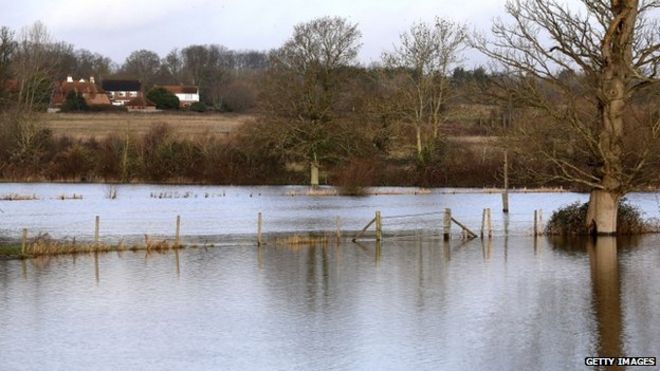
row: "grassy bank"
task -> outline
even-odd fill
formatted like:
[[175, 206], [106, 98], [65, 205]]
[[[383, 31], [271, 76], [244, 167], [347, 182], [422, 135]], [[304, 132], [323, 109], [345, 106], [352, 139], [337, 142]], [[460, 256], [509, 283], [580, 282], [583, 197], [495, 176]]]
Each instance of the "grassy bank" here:
[[24, 252], [22, 244], [18, 243], [0, 244], [0, 259], [25, 259], [43, 256], [70, 255], [80, 254], [101, 253], [132, 251], [163, 252], [184, 248], [184, 246], [163, 240], [152, 240], [145, 236], [145, 241], [144, 245], [134, 244], [129, 245], [122, 242], [116, 244], [94, 243], [85, 242], [81, 243], [74, 240], [55, 240], [48, 237], [41, 236], [29, 241], [26, 245]]
[[24, 257], [21, 252], [21, 245], [19, 244], [0, 244], [0, 259], [15, 259]]

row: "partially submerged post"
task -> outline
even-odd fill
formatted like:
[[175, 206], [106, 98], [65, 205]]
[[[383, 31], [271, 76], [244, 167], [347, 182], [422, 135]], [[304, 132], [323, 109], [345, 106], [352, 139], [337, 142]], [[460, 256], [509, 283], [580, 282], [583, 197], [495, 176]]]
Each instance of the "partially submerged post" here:
[[22, 232], [21, 255], [25, 255], [26, 251], [27, 243], [28, 232], [27, 228], [24, 228]]
[[534, 218], [533, 229], [533, 233], [534, 237], [538, 236], [538, 210], [534, 210]]
[[340, 240], [341, 238], [341, 221], [339, 216], [337, 216], [336, 219], [336, 236], [337, 240]]
[[95, 234], [94, 236], [95, 244], [98, 245], [99, 241], [100, 219], [101, 218], [97, 215], [95, 218]]
[[375, 215], [376, 231], [376, 241], [381, 241], [382, 239], [382, 224], [381, 213], [380, 211], [376, 211]]
[[488, 237], [489, 239], [492, 238], [493, 234], [492, 220], [492, 216], [491, 209], [489, 208], [487, 208], [487, 227]]
[[483, 209], [482, 214], [482, 218], [480, 234], [481, 239], [483, 239], [485, 234], [484, 234], [486, 226], [486, 219], [487, 209]]
[[370, 226], [376, 222], [376, 218], [373, 218], [361, 231], [356, 234], [352, 240], [352, 242], [357, 243], [357, 241], [367, 230]]
[[503, 171], [504, 181], [504, 190], [502, 194], [502, 198], [503, 210], [504, 214], [509, 212], [509, 192], [508, 169], [508, 152], [506, 149], [504, 152], [504, 167]]
[[443, 237], [444, 241], [448, 241], [450, 239], [451, 227], [451, 219], [452, 221], [451, 213], [451, 209], [447, 208], [444, 210], [443, 225]]
[[176, 223], [175, 242], [175, 248], [179, 248], [180, 244], [180, 219], [181, 221], [180, 215], [177, 215], [176, 219]]
[[261, 246], [263, 244], [262, 237], [262, 213], [260, 212], [258, 213], [257, 228], [257, 242], [258, 246]]
[[468, 228], [468, 227], [461, 223], [459, 221], [452, 217], [450, 220], [459, 226], [462, 230], [462, 235], [464, 239], [473, 239], [477, 237], [477, 235]]

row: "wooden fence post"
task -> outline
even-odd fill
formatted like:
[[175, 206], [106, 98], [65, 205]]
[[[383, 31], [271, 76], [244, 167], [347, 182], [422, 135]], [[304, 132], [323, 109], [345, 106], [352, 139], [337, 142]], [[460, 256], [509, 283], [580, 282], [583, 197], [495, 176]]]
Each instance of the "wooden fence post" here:
[[492, 217], [491, 209], [489, 207], [487, 210], [487, 227], [488, 237], [490, 240], [493, 236]]
[[23, 255], [25, 255], [26, 251], [27, 244], [28, 230], [27, 228], [24, 228], [22, 232], [22, 236], [21, 253]]
[[504, 186], [504, 190], [502, 194], [503, 212], [508, 214], [509, 210], [509, 193], [508, 164], [508, 152], [506, 149], [504, 152]]
[[482, 217], [481, 228], [480, 233], [481, 239], [484, 239], [484, 234], [486, 226], [486, 217], [487, 209], [483, 209], [482, 213]]
[[534, 237], [538, 236], [538, 210], [534, 210], [534, 216], [533, 233]]
[[180, 245], [180, 219], [181, 221], [180, 215], [177, 215], [176, 219], [176, 223], [175, 242], [175, 248], [178, 248]]
[[382, 239], [382, 224], [381, 213], [380, 211], [376, 211], [375, 215], [376, 231], [376, 241], [381, 241]]
[[97, 215], [95, 218], [95, 234], [94, 236], [95, 240], [95, 244], [97, 244], [98, 246], [99, 241], [100, 219], [101, 218]]
[[443, 227], [443, 237], [444, 241], [448, 241], [450, 239], [451, 229], [451, 209], [447, 208], [444, 210]]
[[341, 239], [341, 221], [339, 216], [337, 216], [336, 219], [336, 236], [338, 240]]
[[257, 228], [257, 243], [259, 246], [263, 244], [262, 237], [262, 213], [260, 212], [258, 213]]

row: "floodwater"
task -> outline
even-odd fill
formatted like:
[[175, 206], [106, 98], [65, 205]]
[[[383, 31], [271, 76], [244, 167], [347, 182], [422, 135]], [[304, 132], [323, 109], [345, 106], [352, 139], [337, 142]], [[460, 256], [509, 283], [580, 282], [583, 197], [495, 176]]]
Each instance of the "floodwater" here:
[[[513, 193], [510, 197], [510, 214], [506, 219], [501, 212], [501, 196], [497, 193], [479, 193], [475, 190], [455, 189], [434, 189], [427, 193], [405, 188], [379, 188], [374, 190], [380, 194], [367, 197], [305, 196], [306, 187], [236, 187], [202, 186], [124, 185], [116, 186], [116, 199], [108, 198], [110, 186], [95, 184], [34, 184], [0, 183], [0, 197], [10, 194], [36, 196], [37, 200], [25, 201], [0, 201], [0, 238], [19, 239], [23, 228], [28, 228], [30, 236], [46, 233], [55, 238], [93, 239], [96, 215], [100, 217], [100, 235], [102, 240], [109, 242], [143, 238], [144, 234], [174, 238], [176, 216], [181, 215], [181, 235], [190, 242], [222, 243], [229, 236], [255, 235], [257, 228], [257, 213], [263, 212], [263, 233], [322, 231], [334, 231], [339, 217], [341, 230], [358, 231], [373, 218], [375, 211], [380, 210], [383, 217], [383, 232], [396, 234], [418, 230], [438, 233], [442, 227], [442, 211], [450, 207], [455, 218], [476, 232], [480, 229], [483, 208], [492, 208], [494, 236], [508, 235], [527, 236], [532, 234], [534, 209], [542, 209], [546, 220], [556, 208], [578, 201], [585, 202], [588, 198], [586, 194], [568, 193]], [[658, 193], [629, 194], [629, 200], [643, 210], [648, 218], [659, 216], [660, 206]], [[71, 197], [75, 194], [83, 198], [60, 200], [61, 196]]]
[[[101, 238], [115, 239], [144, 234], [171, 236], [176, 215], [182, 215], [182, 234], [192, 240], [229, 241], [214, 248], [190, 247], [178, 252], [148, 254], [144, 251], [0, 261], [0, 370], [280, 370], [303, 369], [326, 370], [531, 370], [584, 369], [585, 356], [660, 356], [660, 235], [650, 235], [635, 239], [562, 242], [530, 237], [533, 209], [543, 209], [547, 218], [557, 206], [586, 200], [586, 195], [570, 193], [534, 194], [515, 193], [511, 197], [511, 217], [502, 217], [499, 194], [461, 193], [457, 190], [437, 190], [417, 195], [406, 189], [381, 189], [382, 193], [408, 193], [357, 198], [300, 196], [304, 187], [265, 187], [117, 186], [117, 199], [106, 198], [107, 187], [99, 185], [0, 184], [0, 194], [36, 194], [38, 201], [0, 201], [0, 237], [17, 239], [22, 228], [56, 237], [92, 237], [95, 215], [101, 216]], [[358, 230], [372, 218], [376, 209], [382, 212], [386, 237], [380, 245], [369, 239], [356, 245], [347, 239], [314, 246], [254, 245], [257, 212], [264, 213], [264, 232], [330, 231], [336, 228], [336, 216], [340, 217], [342, 230]], [[447, 243], [437, 237], [444, 208], [451, 208], [456, 219], [478, 231], [483, 207], [493, 208], [494, 239], [466, 241], [454, 237]], [[657, 194], [633, 194], [628, 198], [651, 218], [658, 215]], [[83, 194], [83, 200], [59, 200], [59, 195]], [[231, 235], [249, 236], [240, 243], [232, 243]]]
[[597, 355], [660, 356], [660, 238], [651, 235], [631, 242], [605, 238], [590, 242], [564, 244], [524, 237], [467, 242], [422, 238], [385, 240], [380, 248], [374, 242], [358, 245], [346, 241], [325, 246], [188, 248], [177, 254], [122, 253], [26, 260], [0, 261], [0, 366], [1, 370], [269, 370], [533, 370], [584, 369], [584, 357]]

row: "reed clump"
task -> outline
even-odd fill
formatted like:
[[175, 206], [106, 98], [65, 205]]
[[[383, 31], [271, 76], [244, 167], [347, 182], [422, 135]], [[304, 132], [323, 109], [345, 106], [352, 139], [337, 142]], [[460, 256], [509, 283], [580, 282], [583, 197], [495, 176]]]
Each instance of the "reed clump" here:
[[160, 252], [166, 251], [177, 248], [180, 248], [180, 246], [176, 246], [176, 244], [171, 244], [165, 240], [153, 241], [149, 236], [145, 234], [144, 236], [145, 244], [145, 248], [148, 254], [153, 251]]
[[0, 195], [0, 200], [3, 201], [23, 201], [38, 200], [38, 198], [36, 194], [28, 195], [24, 195], [13, 193], [9, 193], [11, 194], [5, 194], [1, 196]]
[[118, 248], [124, 244], [114, 246], [102, 243], [78, 243], [75, 238], [71, 240], [55, 240], [47, 234], [40, 234], [27, 243], [25, 247], [25, 255], [28, 256], [54, 255], [71, 254], [79, 254], [99, 252], [105, 252], [118, 251]]
[[80, 194], [73, 193], [72, 195], [64, 194], [58, 195], [56, 198], [56, 199], [61, 200], [82, 200], [84, 195]]
[[93, 253], [116, 252], [146, 250], [148, 254], [152, 252], [166, 252], [170, 250], [183, 248], [184, 246], [171, 243], [166, 240], [153, 240], [146, 234], [144, 245], [132, 244], [134, 245], [126, 245], [122, 239], [118, 244], [111, 244], [100, 242], [84, 242], [76, 241], [76, 238], [59, 240], [53, 238], [47, 234], [41, 234], [26, 242], [24, 251], [22, 244], [16, 244], [4, 246], [0, 246], [0, 256], [12, 258], [26, 258], [42, 256], [88, 254]]
[[112, 200], [118, 199], [117, 198], [117, 191], [116, 187], [113, 186], [109, 186], [106, 190], [106, 198]]
[[279, 237], [275, 240], [275, 246], [280, 246], [292, 248], [319, 246], [319, 245], [324, 246], [330, 242], [330, 238], [326, 235], [303, 235], [295, 234], [291, 236]]

